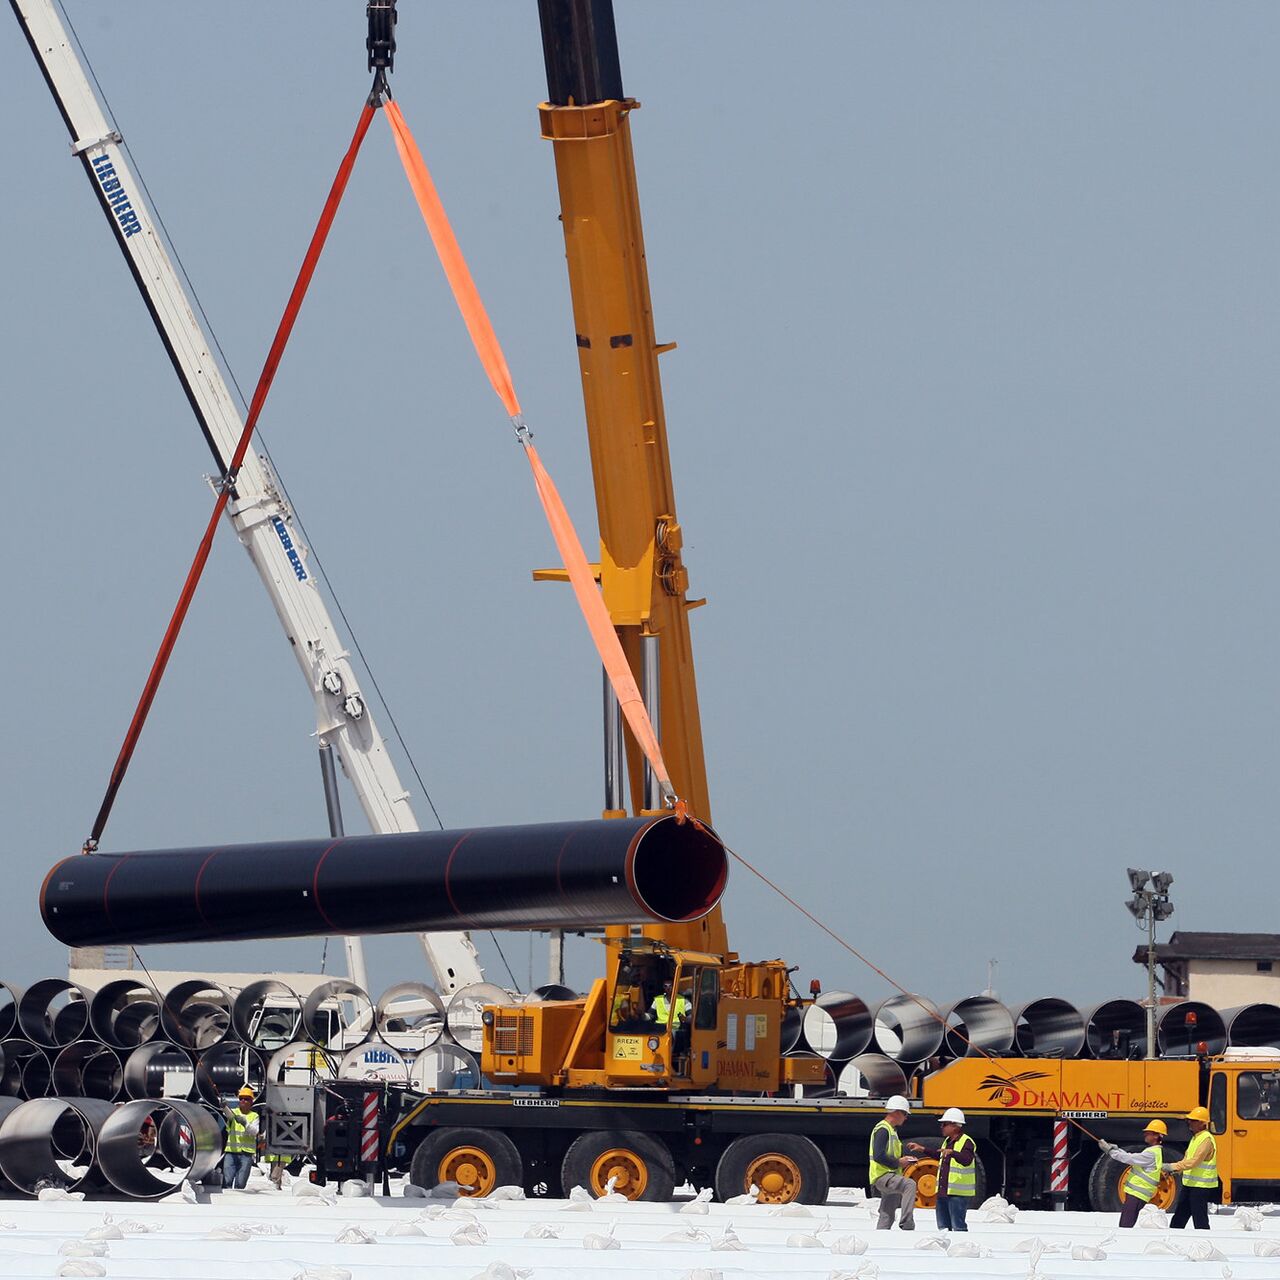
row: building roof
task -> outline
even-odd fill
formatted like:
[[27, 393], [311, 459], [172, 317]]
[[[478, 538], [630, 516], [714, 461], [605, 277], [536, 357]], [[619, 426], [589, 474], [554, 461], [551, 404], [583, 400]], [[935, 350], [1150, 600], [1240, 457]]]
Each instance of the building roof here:
[[[1262, 933], [1200, 932], [1174, 931], [1168, 942], [1156, 945], [1156, 962], [1203, 959], [1280, 960], [1280, 934]], [[1138, 946], [1133, 956], [1134, 962], [1145, 965], [1147, 956], [1146, 946]]]

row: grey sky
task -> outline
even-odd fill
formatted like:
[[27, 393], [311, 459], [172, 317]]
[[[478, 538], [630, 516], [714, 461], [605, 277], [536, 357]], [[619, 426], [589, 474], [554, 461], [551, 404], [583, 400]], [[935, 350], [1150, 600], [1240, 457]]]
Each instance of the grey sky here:
[[[711, 598], [693, 620], [715, 819], [724, 834], [904, 984], [944, 1001], [982, 989], [990, 955], [1007, 998], [1137, 994], [1136, 931], [1122, 907], [1126, 862], [1173, 870], [1180, 928], [1274, 930], [1277, 925], [1277, 443], [1280, 9], [1271, 4], [617, 3], [625, 87], [645, 105], [633, 122], [658, 336], [681, 344], [662, 369], [692, 594]], [[566, 589], [528, 578], [555, 558], [522, 461], [459, 323], [382, 122], [375, 125], [264, 418], [267, 439], [447, 825], [589, 817], [599, 810], [598, 667]], [[44, 870], [82, 842], [209, 505], [207, 451], [14, 20], [0, 22], [0, 97], [7, 179], [0, 355], [4, 389], [7, 764], [0, 778], [8, 883], [1, 976], [25, 982], [65, 963], [34, 908]], [[73, 3], [69, 13], [242, 385], [251, 386], [365, 90], [363, 3]], [[594, 520], [552, 160], [534, 109], [545, 90], [534, 0], [404, 4], [394, 90], [434, 173], [499, 332], [542, 452], [585, 531]], [[118, 849], [308, 834], [324, 825], [309, 700], [256, 576], [224, 530], [103, 846]], [[885, 985], [739, 871], [725, 903], [734, 945], [876, 999]], [[282, 967], [318, 963], [320, 943], [146, 951], [150, 966]], [[420, 974], [416, 949], [403, 938], [371, 944], [377, 982]], [[583, 983], [598, 964], [592, 944], [577, 945], [570, 977]], [[529, 944], [507, 938], [507, 954], [523, 983]]]

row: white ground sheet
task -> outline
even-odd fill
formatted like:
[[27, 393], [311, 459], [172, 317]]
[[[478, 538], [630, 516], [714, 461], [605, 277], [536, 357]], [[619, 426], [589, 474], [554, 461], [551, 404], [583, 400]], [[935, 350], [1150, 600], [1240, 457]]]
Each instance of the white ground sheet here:
[[[256, 1177], [245, 1192], [200, 1191], [198, 1204], [175, 1197], [159, 1202], [0, 1199], [0, 1277], [11, 1280], [81, 1274], [120, 1280], [385, 1280], [565, 1280], [640, 1275], [657, 1280], [818, 1280], [894, 1280], [898, 1277], [1032, 1278], [1093, 1277], [1280, 1280], [1280, 1210], [1213, 1214], [1208, 1235], [1153, 1224], [1118, 1233], [1111, 1215], [1015, 1211], [1011, 1222], [986, 1221], [992, 1211], [971, 1210], [969, 1234], [955, 1238], [935, 1232], [932, 1210], [920, 1210], [915, 1234], [873, 1231], [874, 1208], [855, 1191], [833, 1192], [832, 1203], [822, 1207], [739, 1205], [642, 1204], [509, 1199], [488, 1202], [347, 1196], [296, 1195], [297, 1187], [278, 1192]], [[1190, 1261], [1186, 1254], [1211, 1249], [1224, 1256]]]

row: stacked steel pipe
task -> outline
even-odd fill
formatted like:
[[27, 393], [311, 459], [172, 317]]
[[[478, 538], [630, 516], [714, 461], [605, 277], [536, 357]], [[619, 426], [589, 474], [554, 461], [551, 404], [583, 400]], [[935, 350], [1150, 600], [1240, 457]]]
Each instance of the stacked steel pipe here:
[[[166, 1194], [185, 1177], [199, 1180], [212, 1172], [221, 1148], [220, 1107], [246, 1082], [258, 1092], [268, 1083], [312, 1084], [331, 1078], [380, 1079], [426, 1092], [481, 1087], [482, 1016], [485, 1006], [576, 998], [566, 987], [546, 987], [520, 997], [485, 982], [460, 990], [446, 1005], [432, 987], [412, 981], [393, 984], [375, 1001], [361, 988], [339, 978], [318, 984], [303, 998], [280, 979], [265, 978], [233, 992], [210, 978], [190, 978], [161, 993], [133, 974], [91, 991], [60, 978], [40, 979], [24, 991], [0, 981], [0, 1183], [29, 1195], [46, 1184], [144, 1197]], [[824, 1084], [804, 1086], [805, 1094], [883, 1097], [908, 1091], [912, 1078], [937, 1069], [950, 1059], [978, 1054], [1132, 1059], [1146, 1052], [1146, 1010], [1125, 998], [1104, 1002], [1085, 1012], [1060, 997], [1042, 997], [1011, 1011], [989, 994], [967, 997], [942, 1010], [922, 996], [899, 994], [872, 1008], [851, 992], [831, 991], [786, 1012], [782, 1030], [782, 1052], [823, 1062]], [[1214, 1054], [1230, 1047], [1280, 1047], [1280, 1007], [1262, 1002], [1220, 1012], [1197, 1001], [1165, 1005], [1158, 1018], [1157, 1049], [1164, 1058]]]

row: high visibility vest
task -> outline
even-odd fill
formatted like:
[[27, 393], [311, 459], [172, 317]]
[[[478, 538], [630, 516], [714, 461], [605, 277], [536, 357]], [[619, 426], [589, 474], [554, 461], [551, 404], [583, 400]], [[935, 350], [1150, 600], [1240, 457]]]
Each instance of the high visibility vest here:
[[[666, 1024], [669, 1020], [670, 1005], [666, 993], [657, 995], [652, 1007], [656, 1019], [659, 1023]], [[675, 997], [675, 1007], [677, 1019], [689, 1015], [689, 1000], [682, 994]]]
[[1148, 1203], [1155, 1194], [1162, 1175], [1164, 1161], [1162, 1147], [1157, 1144], [1147, 1148], [1146, 1152], [1154, 1155], [1155, 1161], [1154, 1168], [1148, 1169], [1137, 1166], [1130, 1166], [1128, 1178], [1124, 1186], [1125, 1194]]
[[873, 1154], [874, 1149], [875, 1133], [880, 1130], [886, 1130], [888, 1137], [887, 1153], [895, 1158], [901, 1158], [902, 1143], [895, 1127], [886, 1120], [881, 1120], [872, 1131], [869, 1148], [869, 1181], [872, 1186], [885, 1174], [901, 1172], [901, 1170], [877, 1163]]
[[224, 1148], [224, 1152], [234, 1154], [256, 1154], [257, 1146], [256, 1135], [247, 1134], [247, 1126], [258, 1124], [259, 1116], [256, 1111], [242, 1112], [237, 1108], [228, 1116]]
[[976, 1195], [976, 1144], [971, 1136], [963, 1132], [950, 1149], [955, 1153], [971, 1146], [975, 1149], [974, 1162], [968, 1165], [958, 1163], [954, 1158], [948, 1161], [946, 1184], [942, 1190], [944, 1194], [951, 1196], [972, 1197]]
[[1185, 1158], [1197, 1162], [1182, 1172], [1182, 1182], [1184, 1187], [1192, 1188], [1211, 1189], [1219, 1184], [1216, 1155], [1216, 1141], [1213, 1135], [1206, 1129], [1194, 1135], [1187, 1149]]

